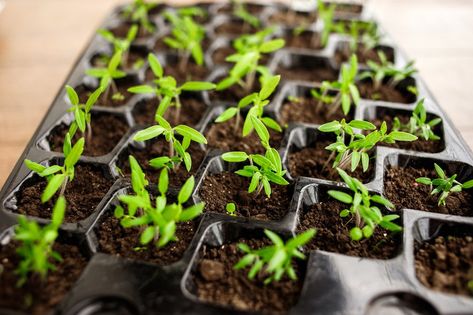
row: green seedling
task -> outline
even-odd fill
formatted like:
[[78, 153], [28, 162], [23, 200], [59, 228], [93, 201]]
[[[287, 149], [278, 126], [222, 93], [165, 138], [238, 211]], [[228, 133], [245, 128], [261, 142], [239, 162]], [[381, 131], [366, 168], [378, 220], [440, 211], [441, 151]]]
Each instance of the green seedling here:
[[79, 128], [83, 135], [87, 132], [87, 140], [88, 144], [91, 141], [92, 137], [91, 114], [90, 111], [97, 101], [100, 96], [102, 92], [102, 88], [100, 87], [91, 94], [88, 98], [85, 104], [81, 104], [78, 95], [74, 89], [70, 86], [66, 84], [66, 90], [68, 98], [72, 106], [68, 111], [74, 113], [74, 120], [70, 125], [68, 133], [72, 139]]
[[222, 160], [232, 163], [241, 163], [249, 160], [250, 165], [246, 165], [241, 169], [235, 172], [237, 174], [241, 176], [251, 178], [250, 184], [247, 191], [250, 193], [256, 192], [257, 197], [263, 189], [268, 197], [270, 197], [272, 191], [271, 187], [271, 183], [279, 185], [289, 185], [288, 181], [284, 177], [286, 172], [282, 167], [281, 159], [279, 153], [274, 148], [267, 148], [265, 156], [258, 154], [249, 154], [239, 151], [227, 152], [222, 155]]
[[204, 61], [204, 55], [202, 47], [202, 42], [205, 37], [205, 29], [194, 21], [191, 16], [187, 15], [181, 16], [172, 12], [166, 12], [164, 16], [169, 20], [172, 26], [171, 33], [172, 37], [167, 37], [163, 40], [168, 46], [178, 51], [180, 56], [179, 69], [183, 72], [185, 72], [189, 60], [191, 56], [197, 65], [203, 65]]
[[447, 198], [451, 193], [455, 193], [460, 192], [464, 189], [469, 189], [473, 187], [473, 179], [461, 184], [457, 179], [457, 173], [450, 177], [447, 177], [446, 172], [436, 163], [434, 163], [435, 170], [438, 177], [434, 179], [431, 179], [427, 177], [421, 177], [416, 179], [416, 182], [422, 184], [430, 186], [431, 190], [431, 195], [435, 195], [440, 193], [438, 200], [438, 206], [445, 206]]
[[41, 201], [44, 203], [50, 200], [60, 188], [60, 196], [63, 196], [67, 185], [70, 182], [74, 179], [75, 171], [75, 167], [81, 156], [84, 148], [85, 141], [83, 137], [78, 140], [72, 147], [71, 144], [71, 138], [69, 134], [67, 134], [64, 142], [63, 151], [65, 159], [62, 167], [59, 165], [54, 165], [47, 167], [27, 159], [24, 162], [29, 169], [41, 177], [45, 177], [48, 183], [41, 196]]
[[311, 96], [316, 100], [317, 100], [316, 111], [317, 113], [321, 113], [324, 107], [324, 105], [329, 105], [334, 103], [337, 99], [337, 97], [333, 95], [333, 91], [331, 88], [331, 83], [327, 81], [323, 81], [320, 87], [312, 89], [310, 91]]
[[265, 228], [264, 233], [273, 243], [273, 245], [264, 247], [259, 249], [251, 249], [246, 243], [239, 243], [238, 247], [245, 255], [233, 268], [239, 270], [243, 269], [251, 265], [248, 275], [249, 280], [253, 280], [260, 271], [263, 271], [268, 276], [263, 283], [268, 284], [274, 281], [280, 281], [285, 274], [292, 280], [297, 280], [297, 276], [293, 266], [293, 259], [305, 260], [306, 256], [300, 251], [300, 247], [308, 243], [316, 234], [316, 229], [310, 229], [292, 238], [285, 243], [279, 235]]
[[470, 294], [473, 294], [473, 280], [470, 280], [469, 282], [468, 280], [467, 287], [470, 292]]
[[401, 81], [413, 75], [417, 70], [414, 66], [414, 61], [407, 63], [403, 68], [399, 69], [391, 62], [387, 58], [385, 54], [381, 51], [378, 51], [379, 63], [368, 59], [367, 64], [370, 69], [361, 73], [359, 77], [360, 80], [369, 79], [373, 82], [373, 86], [375, 90], [379, 90], [379, 89], [383, 84], [386, 78], [388, 80], [386, 85], [393, 88]]
[[232, 0], [233, 6], [233, 15], [238, 18], [244, 21], [245, 24], [244, 29], [247, 29], [247, 25], [249, 25], [255, 28], [256, 29], [260, 28], [261, 24], [259, 18], [253, 15], [246, 9], [246, 5], [240, 0]]
[[378, 28], [376, 24], [372, 21], [358, 21], [354, 20], [349, 22], [348, 25], [343, 21], [338, 23], [333, 27], [332, 31], [343, 34], [348, 34], [350, 39], [349, 46], [349, 54], [356, 54], [359, 48], [360, 43], [362, 46], [361, 52], [363, 56], [369, 51], [374, 48], [378, 45], [381, 38], [380, 34], [378, 32]]
[[228, 215], [229, 214], [231, 216], [236, 216], [236, 212], [237, 208], [235, 203], [227, 203], [225, 208]]
[[437, 118], [427, 121], [427, 116], [426, 111], [424, 105], [424, 99], [421, 99], [417, 104], [410, 118], [408, 123], [404, 124], [400, 121], [398, 117], [395, 117], [393, 123], [393, 130], [405, 131], [415, 135], [419, 137], [423, 137], [427, 141], [435, 141], [440, 140], [440, 137], [435, 134], [432, 129], [436, 126], [442, 121], [441, 118]]
[[[387, 134], [387, 125], [384, 121], [379, 130], [375, 130], [376, 126], [369, 122], [361, 120], [353, 120], [348, 123], [343, 119], [340, 121], [334, 121], [321, 125], [318, 129], [323, 132], [330, 133], [335, 133], [336, 137], [335, 142], [326, 147], [327, 150], [332, 152], [330, 157], [327, 161], [326, 165], [333, 160], [333, 168], [339, 167], [344, 170], [351, 168], [352, 173], [361, 163], [364, 173], [368, 170], [370, 161], [369, 152], [379, 143], [384, 143], [391, 144], [397, 141], [412, 141], [417, 140], [416, 136], [406, 132], [398, 131], [392, 131]], [[366, 135], [360, 133], [355, 133], [355, 129], [362, 131], [372, 131]]]
[[382, 205], [389, 209], [394, 209], [394, 205], [387, 199], [379, 195], [371, 195], [367, 189], [358, 179], [351, 177], [343, 170], [336, 168], [340, 176], [354, 194], [353, 195], [337, 190], [329, 190], [328, 193], [331, 197], [343, 203], [350, 205], [350, 209], [344, 209], [339, 216], [344, 218], [350, 216], [355, 219], [355, 226], [349, 232], [352, 240], [357, 241], [362, 239], [371, 237], [378, 225], [392, 232], [398, 232], [403, 229], [393, 221], [399, 218], [399, 215], [392, 214], [383, 216], [380, 209], [373, 203]]
[[263, 144], [267, 145], [269, 142], [269, 132], [267, 127], [277, 131], [281, 133], [282, 130], [278, 123], [270, 117], [263, 117], [264, 113], [264, 107], [269, 104], [269, 97], [276, 89], [280, 81], [280, 75], [273, 76], [263, 81], [261, 90], [257, 93], [253, 93], [241, 99], [237, 106], [226, 109], [215, 121], [218, 123], [224, 122], [236, 116], [235, 126], [234, 130], [237, 131], [240, 123], [241, 110], [251, 105], [252, 106], [248, 112], [243, 125], [242, 135], [245, 137], [255, 129]]
[[[138, 31], [138, 25], [132, 25], [129, 30], [127, 34], [126, 38], [118, 38], [113, 35], [113, 33], [105, 29], [98, 30], [98, 34], [104, 38], [104, 39], [112, 44], [114, 48], [114, 53], [121, 50], [122, 56], [121, 65], [125, 68], [127, 67], [128, 57], [129, 51], [132, 43], [135, 39]], [[142, 61], [138, 60], [133, 67], [136, 68], [135, 65], [144, 63]]]
[[39, 275], [40, 279], [44, 281], [49, 271], [57, 270], [53, 261], [62, 262], [62, 256], [52, 248], [57, 237], [59, 228], [63, 221], [66, 209], [66, 199], [60, 195], [53, 208], [51, 222], [42, 228], [35, 220], [29, 220], [23, 215], [19, 216], [18, 224], [15, 228], [15, 234], [13, 238], [20, 243], [16, 251], [21, 259], [15, 272], [19, 278], [17, 284], [18, 288], [24, 285], [30, 275]]
[[133, 139], [140, 142], [146, 141], [163, 135], [165, 139], [169, 144], [169, 156], [158, 157], [149, 161], [150, 166], [160, 169], [161, 168], [166, 168], [175, 169], [183, 162], [187, 170], [190, 171], [192, 164], [191, 155], [186, 151], [189, 147], [192, 141], [203, 144], [207, 144], [206, 138], [198, 131], [186, 125], [179, 125], [172, 127], [168, 121], [158, 114], [155, 116], [157, 124], [136, 133]]
[[322, 47], [326, 47], [330, 35], [335, 27], [334, 16], [336, 6], [333, 2], [329, 5], [325, 4], [323, 1], [319, 0], [317, 2], [317, 10], [320, 18], [323, 23], [323, 27], [321, 35], [321, 43]]
[[143, 94], [155, 94], [159, 103], [157, 107], [156, 115], [164, 116], [165, 113], [169, 107], [176, 107], [174, 122], [177, 123], [180, 118], [180, 113], [182, 105], [180, 100], [180, 96], [183, 91], [201, 91], [215, 89], [215, 84], [208, 82], [194, 81], [190, 81], [178, 86], [176, 80], [170, 76], [164, 76], [163, 68], [158, 59], [155, 55], [150, 53], [148, 56], [148, 61], [151, 69], [155, 77], [153, 81], [154, 85], [140, 85], [129, 88], [128, 91], [132, 93]]
[[139, 32], [142, 36], [154, 32], [155, 27], [149, 18], [149, 11], [158, 5], [155, 3], [149, 3], [144, 0], [133, 0], [135, 1], [124, 8], [123, 13], [123, 17], [130, 20], [131, 22], [140, 24]]
[[111, 89], [113, 94], [112, 95], [112, 99], [117, 100], [123, 100], [124, 96], [119, 92], [114, 80], [125, 77], [127, 73], [117, 69], [120, 65], [122, 57], [122, 51], [116, 51], [110, 60], [106, 68], [92, 68], [86, 70], [86, 74], [90, 76], [95, 77], [100, 79], [100, 86], [104, 92], [102, 95], [102, 101], [104, 104], [106, 103]]
[[182, 17], [187, 16], [194, 18], [206, 18], [208, 15], [207, 11], [199, 7], [195, 6], [190, 6], [188, 7], [184, 7], [177, 9], [177, 11], [178, 15]]
[[186, 208], [184, 205], [189, 199], [194, 189], [194, 176], [189, 177], [180, 190], [177, 197], [177, 201], [173, 203], [169, 202], [166, 196], [169, 184], [168, 171], [166, 168], [162, 169], [159, 179], [158, 188], [160, 195], [156, 197], [155, 203], [153, 202], [149, 192], [145, 189], [148, 183], [142, 170], [135, 158], [130, 155], [131, 178], [134, 195], [123, 195], [119, 197], [120, 202], [125, 205], [125, 208], [120, 205], [115, 208], [114, 214], [124, 228], [140, 228], [140, 242], [144, 247], [153, 241], [157, 247], [163, 247], [172, 241], [178, 240], [175, 234], [178, 223], [191, 221], [202, 213], [204, 206], [203, 202], [194, 205]]

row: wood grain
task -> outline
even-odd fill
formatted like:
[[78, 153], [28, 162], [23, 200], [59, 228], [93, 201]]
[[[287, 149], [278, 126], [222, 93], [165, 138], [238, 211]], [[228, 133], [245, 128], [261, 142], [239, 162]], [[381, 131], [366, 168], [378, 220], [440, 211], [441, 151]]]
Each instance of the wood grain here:
[[[9, 0], [0, 15], [0, 184], [2, 185], [42, 118], [62, 84], [76, 59], [97, 27], [113, 7], [123, 1], [109, 0]], [[376, 0], [369, 4], [385, 27], [411, 58], [416, 59], [421, 74], [432, 91], [469, 143], [473, 148], [473, 107], [471, 103], [473, 99], [473, 82], [470, 77], [473, 72], [473, 1], [469, 0], [395, 0]]]

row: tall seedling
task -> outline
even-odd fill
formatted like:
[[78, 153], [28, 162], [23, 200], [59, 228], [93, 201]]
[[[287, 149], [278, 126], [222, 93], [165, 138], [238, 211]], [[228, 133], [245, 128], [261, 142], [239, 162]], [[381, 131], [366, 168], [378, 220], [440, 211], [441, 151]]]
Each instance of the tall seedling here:
[[132, 43], [135, 39], [138, 31], [138, 25], [132, 25], [127, 34], [126, 38], [118, 38], [113, 35], [113, 33], [105, 29], [98, 30], [98, 34], [102, 36], [106, 40], [112, 44], [114, 48], [114, 53], [120, 51], [121, 51], [122, 55], [121, 65], [125, 68], [127, 68], [128, 64], [127, 65], [129, 52]]

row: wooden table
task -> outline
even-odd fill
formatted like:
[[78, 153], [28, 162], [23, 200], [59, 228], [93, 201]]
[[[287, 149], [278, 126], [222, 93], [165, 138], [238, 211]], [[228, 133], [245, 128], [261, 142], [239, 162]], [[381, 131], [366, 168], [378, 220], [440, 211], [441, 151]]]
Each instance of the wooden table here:
[[[98, 26], [112, 8], [123, 1], [109, 0], [7, 0], [7, 5], [0, 15], [0, 184], [2, 185], [63, 83], [74, 62]], [[473, 148], [473, 51], [473, 1], [469, 0], [376, 0], [369, 4], [385, 27], [410, 57], [416, 60], [420, 73], [469, 144]]]

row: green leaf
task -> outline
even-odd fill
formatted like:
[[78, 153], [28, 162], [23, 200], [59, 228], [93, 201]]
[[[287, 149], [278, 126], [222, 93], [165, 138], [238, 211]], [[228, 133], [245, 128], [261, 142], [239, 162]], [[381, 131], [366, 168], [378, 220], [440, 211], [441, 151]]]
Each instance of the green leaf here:
[[266, 100], [274, 91], [278, 85], [280, 81], [281, 76], [280, 75], [276, 75], [264, 80], [263, 85], [260, 92], [259, 93], [260, 100]]
[[59, 196], [56, 202], [52, 212], [52, 223], [55, 227], [59, 227], [62, 223], [65, 215], [66, 207], [66, 200], [64, 196]]
[[109, 72], [112, 72], [117, 69], [121, 62], [122, 57], [122, 53], [119, 49], [119, 51], [116, 51], [110, 60], [107, 68]]
[[154, 168], [160, 169], [167, 165], [171, 160], [169, 157], [165, 156], [161, 157], [155, 158], [149, 161], [149, 165]]
[[34, 172], [39, 174], [45, 170], [46, 168], [46, 167], [38, 163], [32, 161], [28, 159], [25, 159], [24, 162], [28, 169], [29, 169]]
[[208, 90], [215, 89], [216, 85], [212, 83], [208, 82], [194, 81], [191, 81], [184, 83], [181, 87], [182, 90], [187, 91], [203, 91]]
[[152, 241], [155, 235], [155, 227], [153, 226], [149, 226], [141, 233], [140, 238], [140, 243], [143, 245], [145, 245]]
[[258, 93], [253, 93], [251, 94], [246, 96], [240, 100], [237, 107], [240, 108], [244, 108], [250, 104], [256, 99], [258, 98]]
[[440, 178], [445, 179], [446, 179], [447, 176], [446, 175], [442, 168], [436, 163], [434, 163], [434, 165], [436, 172]]
[[350, 230], [350, 238], [355, 241], [358, 241], [362, 239], [363, 238], [363, 234], [362, 230], [358, 227], [355, 227]]
[[232, 107], [227, 109], [223, 112], [223, 113], [219, 115], [215, 121], [215, 122], [219, 123], [224, 122], [230, 119], [235, 116], [238, 112], [238, 109], [234, 107]]
[[117, 205], [114, 211], [114, 216], [118, 219], [122, 218], [124, 215], [125, 210], [124, 209], [122, 206], [118, 205], [118, 207]]
[[224, 161], [230, 162], [232, 163], [243, 162], [247, 160], [249, 156], [244, 152], [240, 151], [234, 151], [230, 152], [227, 152], [225, 153], [221, 156]]
[[278, 247], [284, 247], [284, 243], [282, 239], [275, 233], [270, 230], [266, 229], [264, 231], [265, 234], [273, 243], [275, 245]]
[[188, 200], [192, 193], [194, 186], [194, 181], [195, 183], [194, 176], [189, 177], [184, 184], [179, 192], [178, 197], [178, 203], [181, 204], [185, 203]]
[[66, 175], [64, 174], [57, 174], [59, 175], [54, 175], [49, 181], [45, 189], [42, 194], [41, 199], [42, 202], [44, 203], [50, 200], [55, 194], [59, 189], [63, 183], [66, 179]]
[[249, 265], [255, 260], [256, 256], [252, 254], [247, 254], [249, 255], [246, 255], [241, 259], [232, 267], [237, 270], [242, 269]]
[[328, 123], [322, 124], [324, 125], [319, 126], [318, 130], [322, 131], [323, 132], [334, 132], [340, 130], [341, 126], [341, 125], [338, 121], [334, 120], [334, 121]]
[[376, 128], [376, 126], [370, 122], [362, 120], [353, 120], [349, 122], [348, 125], [354, 128], [362, 130], [375, 130]]
[[276, 121], [271, 118], [267, 117], [263, 117], [262, 119], [261, 117], [261, 121], [268, 127], [279, 132], [282, 132], [282, 128], [280, 126]]
[[361, 158], [361, 156], [360, 152], [356, 151], [354, 151], [352, 152], [351, 165], [351, 171], [354, 172], [358, 166]]
[[182, 212], [179, 218], [179, 221], [182, 222], [191, 221], [202, 213], [205, 206], [205, 203], [201, 202], [188, 208]]
[[389, 200], [379, 195], [373, 195], [372, 197], [371, 195], [371, 200], [377, 203], [385, 206], [386, 207], [390, 209], [394, 209], [395, 207]]
[[72, 168], [79, 160], [82, 154], [84, 149], [85, 140], [82, 136], [76, 143], [72, 148], [68, 155], [67, 156], [64, 163], [67, 168]]
[[82, 132], [84, 132], [86, 128], [85, 115], [79, 108], [80, 107], [76, 107], [74, 111], [74, 115], [77, 125], [81, 131]]
[[53, 165], [49, 167], [48, 167], [45, 169], [39, 174], [41, 177], [45, 177], [56, 173], [63, 170], [63, 167], [62, 167], [58, 165]]
[[198, 143], [208, 144], [206, 139], [201, 133], [194, 129], [188, 126], [184, 125], [179, 125], [174, 128], [176, 132], [185, 137], [187, 137]]
[[419, 183], [426, 185], [431, 185], [432, 183], [431, 179], [426, 177], [421, 177], [416, 179], [416, 182]]
[[397, 131], [392, 131], [389, 135], [393, 140], [398, 141], [413, 141], [418, 139], [418, 137], [409, 133], [405, 132]]
[[148, 182], [145, 177], [145, 175], [137, 160], [131, 155], [129, 155], [129, 161], [131, 172], [131, 180], [133, 189], [137, 194], [141, 194], [145, 188], [145, 187], [148, 183]]
[[133, 139], [134, 141], [138, 141], [140, 142], [152, 139], [162, 134], [165, 130], [162, 126], [158, 125], [154, 125], [154, 126], [149, 127], [136, 133]]
[[158, 186], [158, 189], [161, 195], [165, 195], [168, 189], [169, 177], [167, 168], [164, 168], [161, 172], [160, 174]]
[[314, 237], [316, 233], [316, 229], [312, 228], [305, 231], [306, 232], [301, 233], [293, 238], [287, 242], [286, 247], [291, 248], [296, 248], [302, 246], [306, 244]]
[[66, 90], [69, 100], [70, 101], [72, 105], [78, 105], [79, 103], [79, 98], [76, 92], [71, 86], [67, 85], [66, 86]]
[[275, 39], [263, 43], [260, 45], [259, 50], [262, 53], [270, 53], [280, 49], [285, 46], [285, 40], [283, 39]]
[[85, 111], [88, 113], [91, 109], [96, 103], [98, 99], [103, 91], [103, 89], [102, 87], [98, 87], [88, 98], [85, 105]]
[[251, 115], [250, 118], [254, 128], [255, 128], [256, 131], [262, 142], [269, 142], [270, 135], [266, 127], [260, 119], [253, 115]]
[[332, 190], [327, 191], [328, 195], [337, 200], [347, 204], [351, 204], [353, 201], [353, 200], [352, 196], [346, 193], [340, 191]]
[[362, 232], [364, 237], [367, 238], [371, 237], [374, 231], [372, 230], [374, 229], [367, 225], [363, 227]]
[[472, 188], [473, 186], [473, 179], [471, 180], [470, 180], [462, 184], [462, 188], [467, 189]]
[[148, 61], [151, 69], [153, 73], [157, 78], [161, 78], [163, 75], [163, 69], [158, 59], [154, 54], [150, 53], [148, 56]]
[[137, 85], [139, 86], [135, 86], [128, 88], [128, 92], [136, 94], [153, 94], [156, 92], [156, 88], [151, 86], [145, 85]]
[[340, 217], [341, 217], [343, 218], [348, 216], [349, 214], [350, 216], [350, 211], [347, 209], [345, 209], [340, 212]]

